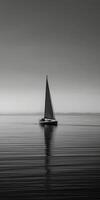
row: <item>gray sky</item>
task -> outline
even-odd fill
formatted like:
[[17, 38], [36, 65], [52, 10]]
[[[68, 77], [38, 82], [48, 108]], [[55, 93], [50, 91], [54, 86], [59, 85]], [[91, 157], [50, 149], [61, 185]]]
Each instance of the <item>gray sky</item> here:
[[0, 0], [0, 113], [5, 112], [40, 112], [44, 110], [45, 79], [47, 73], [49, 77], [49, 83], [54, 107], [56, 112], [100, 112], [100, 0], [8, 0]]

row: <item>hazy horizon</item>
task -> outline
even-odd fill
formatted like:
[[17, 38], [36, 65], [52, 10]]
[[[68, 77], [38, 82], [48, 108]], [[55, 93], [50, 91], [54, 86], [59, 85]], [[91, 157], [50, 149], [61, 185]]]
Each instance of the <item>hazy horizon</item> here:
[[55, 113], [100, 113], [100, 54], [99, 56], [100, 48], [100, 0], [30, 0], [1, 0], [0, 3], [0, 113], [29, 113], [44, 112], [45, 92], [45, 80], [47, 73], [48, 76], [52, 99], [54, 109]]
[[[82, 115], [80, 114], [85, 115], [93, 115], [91, 114], [96, 115], [100, 115], [100, 112], [56, 112], [55, 115]], [[7, 112], [9, 113], [4, 112], [2, 113], [0, 113], [0, 115], [44, 115], [44, 112]]]

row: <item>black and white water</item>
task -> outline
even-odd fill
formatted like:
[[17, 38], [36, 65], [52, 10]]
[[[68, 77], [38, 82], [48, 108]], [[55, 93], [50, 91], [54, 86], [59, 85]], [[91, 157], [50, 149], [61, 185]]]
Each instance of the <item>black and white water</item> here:
[[46, 126], [44, 128], [39, 125], [38, 122], [41, 117], [40, 115], [1, 115], [0, 118], [0, 200], [5, 199], [27, 199], [25, 200], [34, 199], [80, 199], [99, 199], [100, 193], [99, 187], [100, 181], [100, 114], [95, 114], [73, 115], [61, 115], [55, 116], [59, 122], [58, 127]]

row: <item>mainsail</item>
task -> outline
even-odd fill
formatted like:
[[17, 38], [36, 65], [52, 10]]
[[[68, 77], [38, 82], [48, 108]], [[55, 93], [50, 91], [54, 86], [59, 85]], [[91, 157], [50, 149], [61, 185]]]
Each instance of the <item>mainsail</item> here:
[[46, 88], [45, 101], [45, 107], [44, 118], [53, 119], [55, 119], [54, 115], [53, 110], [51, 99], [50, 91], [48, 82], [48, 78], [46, 75]]

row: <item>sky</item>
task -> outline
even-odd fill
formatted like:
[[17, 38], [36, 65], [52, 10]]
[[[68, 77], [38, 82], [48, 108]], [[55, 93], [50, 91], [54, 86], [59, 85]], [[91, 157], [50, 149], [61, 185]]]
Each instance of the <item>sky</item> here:
[[55, 112], [100, 112], [100, 0], [8, 0], [0, 0], [0, 113], [11, 113], [15, 112], [19, 113], [44, 112], [45, 84], [46, 74], [48, 76], [53, 105]]

